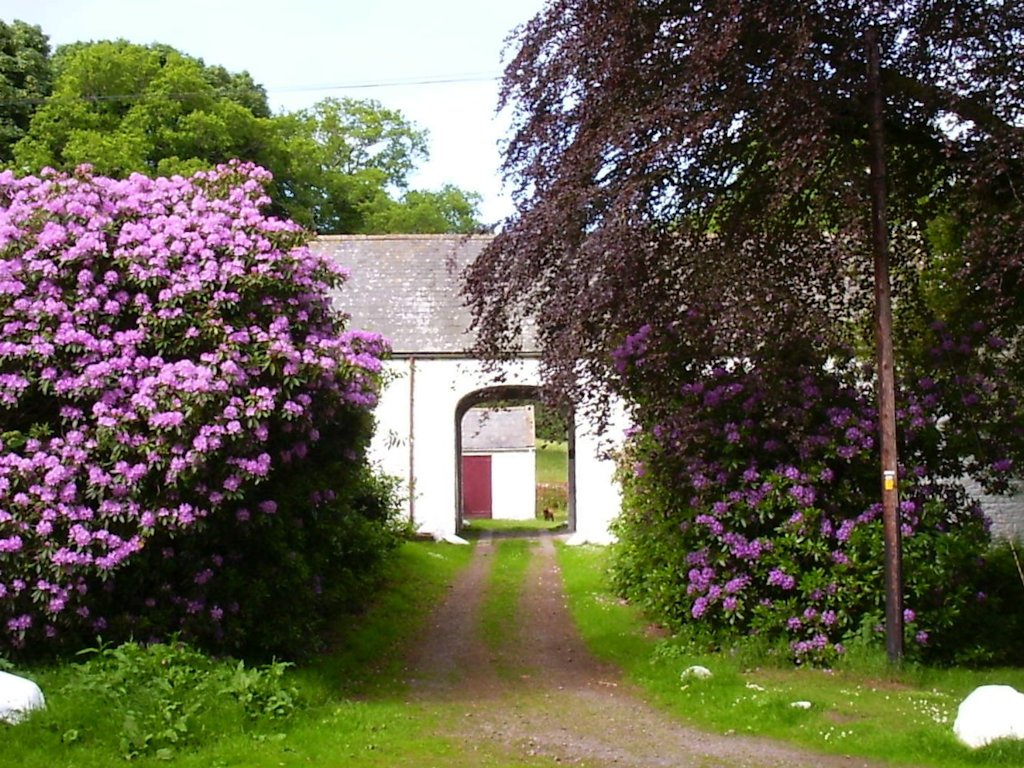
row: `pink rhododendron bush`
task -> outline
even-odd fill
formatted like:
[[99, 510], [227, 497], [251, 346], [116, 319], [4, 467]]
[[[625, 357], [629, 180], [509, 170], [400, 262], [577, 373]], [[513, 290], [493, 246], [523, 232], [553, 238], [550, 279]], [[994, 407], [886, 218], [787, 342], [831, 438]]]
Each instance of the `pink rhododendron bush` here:
[[344, 329], [344, 316], [333, 308], [329, 293], [343, 283], [344, 273], [303, 246], [307, 237], [295, 224], [264, 216], [266, 171], [237, 163], [188, 178], [115, 180], [91, 175], [88, 169], [18, 179], [6, 171], [0, 178], [0, 652], [47, 652], [104, 639], [162, 639], [173, 633], [211, 648], [244, 654], [301, 653], [314, 645], [326, 613], [358, 594], [397, 539], [388, 485], [370, 474], [365, 459], [385, 343], [376, 335]]
[[[751, 636], [777, 653], [801, 663], [830, 665], [850, 649], [881, 645], [884, 614], [883, 538], [875, 403], [870, 389], [871, 373], [851, 356], [827, 356], [810, 341], [776, 345], [746, 359], [708, 360], [710, 324], [695, 310], [668, 329], [645, 326], [626, 338], [613, 357], [623, 391], [632, 399], [636, 424], [622, 469], [624, 501], [612, 571], [617, 588], [665, 624], [703, 645], [728, 646]], [[900, 377], [900, 502], [908, 656], [934, 662], [1018, 662], [1021, 620], [1015, 567], [1007, 552], [990, 548], [989, 525], [961, 480], [972, 475], [993, 493], [1008, 489], [1019, 454], [1019, 408], [1002, 366], [1003, 343], [980, 326], [956, 335], [939, 323], [923, 337], [930, 363], [928, 376]], [[1000, 435], [1002, 439], [977, 440], [978, 434]]]

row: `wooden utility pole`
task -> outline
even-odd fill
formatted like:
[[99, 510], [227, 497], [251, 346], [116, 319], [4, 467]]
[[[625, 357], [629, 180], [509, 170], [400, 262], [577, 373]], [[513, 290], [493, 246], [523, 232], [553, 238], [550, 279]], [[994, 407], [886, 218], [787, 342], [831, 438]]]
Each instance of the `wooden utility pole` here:
[[872, 205], [872, 232], [874, 263], [877, 381], [881, 459], [883, 517], [885, 545], [886, 645], [889, 661], [895, 664], [903, 660], [904, 650], [903, 591], [901, 525], [898, 497], [898, 459], [896, 437], [894, 366], [886, 200], [886, 179], [883, 106], [880, 78], [880, 58], [877, 28], [871, 28], [864, 34], [868, 66], [867, 81], [870, 112], [869, 136], [870, 140], [870, 185]]

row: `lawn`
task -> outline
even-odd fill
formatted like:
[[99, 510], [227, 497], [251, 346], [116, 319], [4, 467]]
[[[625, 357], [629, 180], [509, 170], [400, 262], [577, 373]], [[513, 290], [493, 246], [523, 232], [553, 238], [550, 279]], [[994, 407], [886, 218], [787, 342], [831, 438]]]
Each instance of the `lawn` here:
[[[617, 665], [660, 706], [691, 723], [716, 732], [755, 734], [790, 741], [816, 750], [864, 757], [898, 764], [948, 767], [1024, 765], [1024, 743], [998, 743], [974, 752], [958, 743], [951, 732], [958, 704], [974, 687], [989, 683], [1008, 684], [1024, 691], [1024, 669], [933, 669], [909, 665], [900, 670], [891, 669], [881, 653], [862, 653], [833, 670], [795, 668], [734, 652], [703, 653], [661, 636], [638, 611], [616, 598], [607, 587], [604, 566], [608, 551], [592, 547], [560, 547], [559, 555], [573, 616], [589, 648], [598, 656]], [[680, 677], [684, 669], [697, 664], [710, 668], [714, 676], [706, 681]], [[807, 710], [792, 705], [796, 702], [810, 702]]]
[[538, 519], [546, 508], [552, 511], [557, 524], [565, 524], [568, 516], [568, 451], [566, 442], [553, 442], [538, 440], [536, 448], [536, 507]]
[[554, 442], [538, 440], [536, 446], [536, 481], [540, 484], [563, 484], [567, 482], [568, 460], [568, 450], [566, 441]]
[[466, 768], [480, 765], [535, 766], [549, 763], [528, 758], [512, 759], [483, 745], [478, 753], [467, 754], [445, 737], [445, 721], [463, 714], [450, 706], [407, 703], [402, 650], [417, 635], [428, 610], [443, 596], [455, 573], [467, 563], [472, 548], [420, 542], [404, 545], [394, 563], [387, 586], [367, 613], [339, 620], [334, 648], [313, 663], [295, 668], [277, 664], [265, 668], [239, 667], [237, 662], [212, 660], [185, 649], [169, 647], [101, 649], [86, 666], [75, 664], [12, 670], [40, 682], [47, 696], [47, 708], [15, 727], [0, 726], [0, 765], [24, 768], [107, 768], [118, 765], [156, 766], [170, 764], [192, 768], [309, 766], [448, 766]]

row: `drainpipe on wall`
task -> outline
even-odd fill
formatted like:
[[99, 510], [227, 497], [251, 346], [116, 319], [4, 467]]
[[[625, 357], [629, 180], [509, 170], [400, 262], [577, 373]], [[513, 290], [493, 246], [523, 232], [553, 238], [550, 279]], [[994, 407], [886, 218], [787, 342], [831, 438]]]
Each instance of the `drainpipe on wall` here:
[[408, 468], [409, 518], [410, 525], [415, 529], [415, 488], [416, 484], [415, 467], [415, 389], [416, 357], [410, 357], [409, 368], [410, 387], [409, 408], [409, 445]]

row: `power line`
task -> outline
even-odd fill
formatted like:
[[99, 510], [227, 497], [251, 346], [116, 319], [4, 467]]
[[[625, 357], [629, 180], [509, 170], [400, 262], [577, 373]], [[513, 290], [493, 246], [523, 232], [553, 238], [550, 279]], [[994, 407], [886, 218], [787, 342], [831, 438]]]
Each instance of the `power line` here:
[[[462, 74], [427, 77], [358, 81], [319, 85], [309, 85], [263, 88], [266, 93], [286, 93], [349, 90], [412, 86], [461, 84], [498, 81], [501, 75], [489, 74]], [[176, 93], [152, 94], [140, 93], [57, 96], [8, 100], [0, 101], [0, 107], [40, 105], [52, 100], [65, 101], [110, 102], [140, 101], [147, 98], [175, 100], [183, 100], [208, 95], [208, 92], [180, 92]]]
[[362, 89], [386, 87], [432, 85], [439, 84], [458, 84], [478, 82], [496, 81], [500, 79], [500, 75], [494, 74], [462, 74], [460, 75], [444, 75], [432, 77], [410, 78], [401, 78], [390, 80], [360, 81], [344, 83], [313, 86], [269, 87], [265, 90], [279, 93], [308, 91]]

